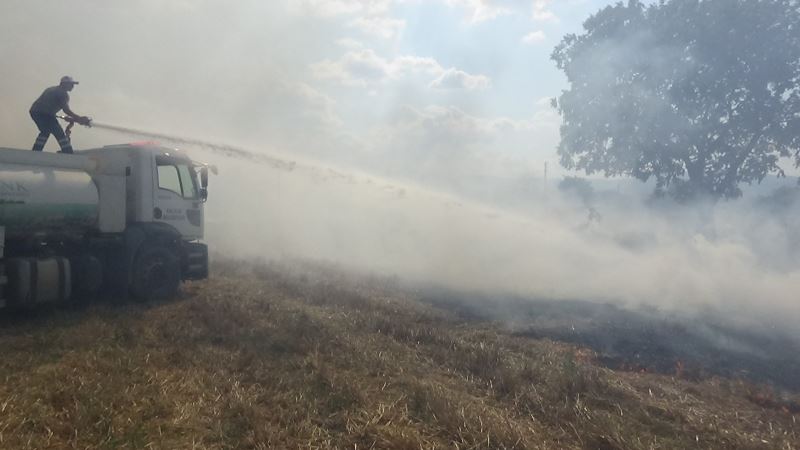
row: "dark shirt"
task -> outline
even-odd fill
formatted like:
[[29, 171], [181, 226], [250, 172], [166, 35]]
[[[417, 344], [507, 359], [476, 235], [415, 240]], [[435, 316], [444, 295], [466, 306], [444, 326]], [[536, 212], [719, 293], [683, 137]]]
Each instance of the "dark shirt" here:
[[60, 86], [52, 86], [54, 87], [47, 88], [33, 104], [31, 107], [30, 112], [50, 115], [54, 115], [68, 105], [69, 101], [69, 95], [67, 91]]

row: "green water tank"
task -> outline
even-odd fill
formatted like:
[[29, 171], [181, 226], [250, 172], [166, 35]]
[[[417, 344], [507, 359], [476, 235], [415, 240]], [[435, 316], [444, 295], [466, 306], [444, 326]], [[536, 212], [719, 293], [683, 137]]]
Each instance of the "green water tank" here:
[[5, 227], [5, 239], [10, 240], [38, 234], [81, 234], [97, 227], [98, 217], [98, 191], [89, 174], [82, 170], [47, 167], [36, 165], [12, 164], [0, 162], [0, 226]]

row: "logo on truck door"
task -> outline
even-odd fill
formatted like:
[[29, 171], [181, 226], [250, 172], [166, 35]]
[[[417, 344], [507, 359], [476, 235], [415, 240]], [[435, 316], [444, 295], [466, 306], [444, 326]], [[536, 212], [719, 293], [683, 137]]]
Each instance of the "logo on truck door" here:
[[166, 208], [164, 215], [162, 220], [169, 221], [181, 221], [185, 219], [185, 216], [182, 209], [174, 208]]

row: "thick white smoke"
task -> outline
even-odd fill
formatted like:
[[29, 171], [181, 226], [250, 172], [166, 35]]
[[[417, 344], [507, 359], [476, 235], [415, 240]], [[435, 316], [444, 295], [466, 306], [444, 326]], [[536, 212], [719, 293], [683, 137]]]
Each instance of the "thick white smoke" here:
[[631, 193], [600, 192], [591, 213], [584, 203], [554, 190], [532, 196], [526, 206], [498, 208], [400, 182], [304, 162], [282, 167], [257, 167], [242, 160], [217, 160], [222, 172], [213, 182], [208, 210], [209, 240], [218, 251], [232, 255], [252, 256], [278, 260], [285, 258], [321, 259], [363, 270], [468, 291], [551, 299], [575, 299], [614, 303], [633, 307], [648, 306], [676, 314], [710, 313], [743, 323], [777, 327], [790, 332], [800, 317], [797, 289], [800, 284], [800, 239], [792, 232], [798, 226], [798, 202], [788, 210], [772, 211], [780, 200], [753, 197], [730, 203], [693, 206], [661, 204]]

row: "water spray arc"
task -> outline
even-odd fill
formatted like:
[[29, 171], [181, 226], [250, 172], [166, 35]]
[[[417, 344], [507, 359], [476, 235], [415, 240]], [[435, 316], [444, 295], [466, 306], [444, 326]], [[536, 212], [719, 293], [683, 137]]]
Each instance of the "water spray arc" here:
[[[131, 136], [148, 138], [174, 144], [187, 145], [200, 147], [211, 151], [222, 156], [238, 158], [267, 164], [277, 168], [290, 169], [294, 167], [295, 162], [269, 155], [263, 154], [258, 154], [236, 147], [224, 144], [219, 144], [192, 138], [182, 137], [168, 134], [109, 124], [91, 120], [82, 126], [112, 131]], [[58, 117], [67, 122], [68, 122], [67, 132], [68, 136], [76, 121], [68, 117], [62, 116]]]
[[[231, 145], [215, 143], [195, 138], [188, 138], [169, 134], [109, 124], [91, 120], [83, 126], [121, 133], [133, 137], [150, 139], [179, 146], [187, 146], [202, 149], [223, 157], [237, 159], [262, 164], [281, 171], [290, 172], [301, 167], [306, 172], [316, 179], [336, 179], [351, 184], [359, 184], [370, 185], [386, 192], [393, 192], [399, 195], [408, 192], [416, 192], [435, 199], [445, 204], [456, 204], [464, 206], [472, 206], [474, 210], [499, 214], [501, 213], [487, 205], [473, 204], [468, 200], [444, 193], [367, 173], [359, 173], [355, 170], [349, 169], [342, 169], [317, 161], [310, 161], [300, 162], [271, 154], [251, 151]], [[71, 127], [76, 123], [72, 118], [58, 116], [63, 120], [67, 121]]]

